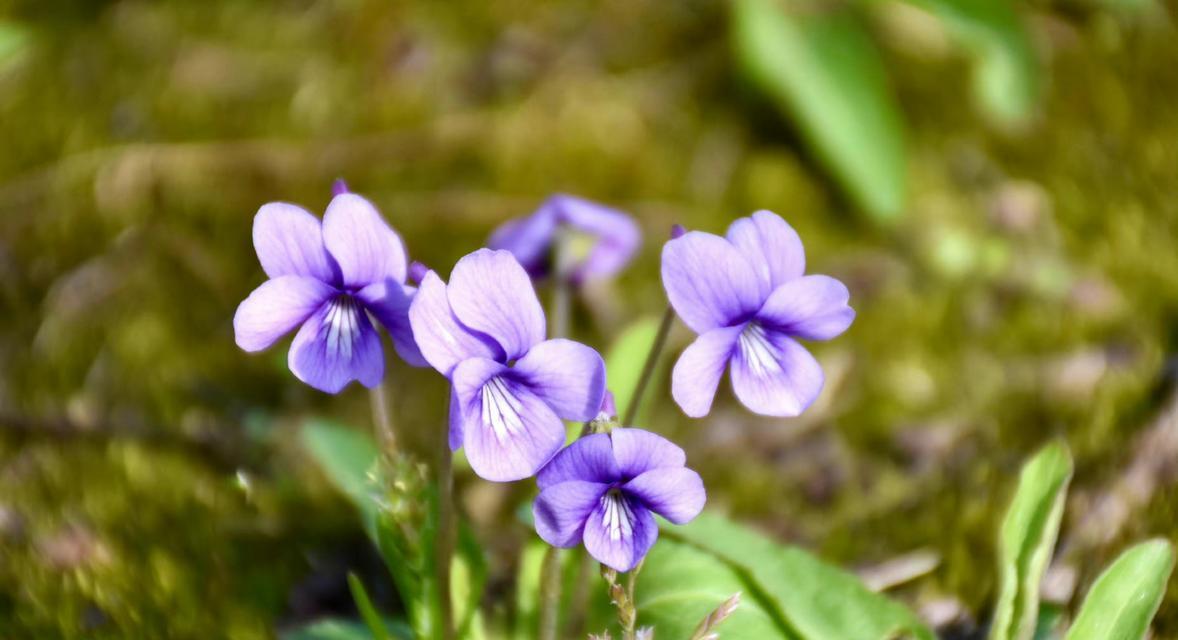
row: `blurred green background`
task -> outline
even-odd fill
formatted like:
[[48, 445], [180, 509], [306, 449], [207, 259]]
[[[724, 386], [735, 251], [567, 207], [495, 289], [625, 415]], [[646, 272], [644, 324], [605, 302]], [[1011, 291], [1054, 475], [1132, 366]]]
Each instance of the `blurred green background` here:
[[[711, 506], [870, 576], [917, 550], [936, 565], [894, 591], [946, 631], [968, 638], [987, 617], [995, 589], [994, 534], [1022, 459], [1052, 436], [1064, 436], [1076, 454], [1076, 472], [1047, 599], [1068, 603], [1129, 539], [1178, 534], [1178, 360], [1178, 5], [1148, 2], [948, 0], [874, 1], [820, 0], [488, 2], [0, 0], [0, 622], [0, 638], [261, 638], [318, 616], [352, 612], [344, 572], [358, 568], [387, 607], [396, 600], [354, 517], [300, 448], [297, 429], [308, 416], [331, 416], [369, 430], [369, 395], [355, 385], [334, 398], [304, 387], [288, 373], [284, 345], [256, 357], [237, 350], [230, 325], [236, 305], [264, 279], [249, 240], [253, 213], [265, 202], [285, 199], [321, 213], [337, 176], [374, 201], [405, 238], [411, 255], [444, 272], [505, 219], [529, 213], [552, 191], [576, 193], [630, 211], [647, 232], [643, 253], [619, 279], [582, 292], [574, 334], [603, 352], [630, 323], [662, 313], [657, 251], [672, 222], [720, 233], [732, 219], [763, 207], [784, 215], [805, 240], [810, 270], [847, 281], [859, 319], [846, 336], [815, 347], [829, 379], [820, 402], [799, 420], [760, 419], [743, 410], [725, 389], [708, 420], [690, 421], [671, 402], [664, 377], [651, 393], [645, 425], [682, 443], [709, 486]], [[519, 542], [533, 535], [514, 515], [529, 485], [492, 485], [463, 474], [460, 501], [493, 557], [488, 608], [506, 607]], [[423, 447], [443, 424], [445, 388], [438, 375], [397, 364], [389, 372], [397, 426], [409, 447]], [[1158, 637], [1178, 638], [1178, 592], [1172, 586], [1154, 627]], [[672, 338], [676, 351], [691, 338], [681, 325]]]

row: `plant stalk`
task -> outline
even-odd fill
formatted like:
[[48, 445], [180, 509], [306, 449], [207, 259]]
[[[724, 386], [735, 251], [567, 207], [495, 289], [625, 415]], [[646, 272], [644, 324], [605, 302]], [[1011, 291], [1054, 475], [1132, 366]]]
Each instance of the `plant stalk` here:
[[391, 456], [395, 453], [397, 444], [391, 418], [391, 405], [386, 381], [382, 382], [369, 390], [371, 410], [373, 417], [373, 425], [380, 443], [382, 453], [386, 456]]
[[[443, 640], [452, 640], [455, 634], [454, 630], [450, 580], [451, 576], [451, 563], [454, 545], [453, 455], [449, 443], [449, 423], [441, 431], [437, 473], [439, 510], [438, 515], [438, 538], [436, 548], [435, 568], [439, 611], [439, 637]], [[449, 399], [445, 415], [449, 416]]]
[[540, 601], [539, 620], [537, 638], [541, 640], [557, 640], [562, 581], [562, 567], [560, 549], [555, 547], [549, 547], [546, 551], [541, 566]]
[[675, 317], [673, 309], [668, 305], [663, 315], [654, 341], [651, 346], [644, 363], [643, 368], [620, 426], [627, 427], [631, 426], [637, 415], [643, 396], [653, 374], [660, 355], [664, 347]]

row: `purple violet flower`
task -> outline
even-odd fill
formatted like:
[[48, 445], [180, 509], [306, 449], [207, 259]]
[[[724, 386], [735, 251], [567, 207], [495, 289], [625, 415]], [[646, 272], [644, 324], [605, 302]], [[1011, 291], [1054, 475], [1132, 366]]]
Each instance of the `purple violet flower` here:
[[536, 477], [540, 491], [533, 508], [535, 527], [540, 537], [553, 546], [564, 548], [572, 547], [583, 541], [588, 552], [600, 562], [618, 571], [629, 571], [645, 556], [658, 538], [658, 526], [651, 512], [656, 513], [675, 524], [684, 524], [698, 516], [706, 501], [706, 493], [700, 475], [685, 467], [686, 457], [682, 449], [660, 436], [640, 429], [618, 428], [608, 433], [590, 435], [577, 440], [558, 454]]
[[464, 448], [474, 472], [490, 481], [509, 481], [530, 477], [563, 446], [566, 434], [562, 419], [584, 421], [592, 419], [600, 408], [605, 386], [604, 362], [598, 353], [585, 345], [565, 339], [545, 340], [545, 317], [529, 277], [510, 252], [481, 249], [458, 260], [446, 285], [433, 270], [425, 274], [409, 311], [411, 325], [424, 358], [451, 381], [450, 447]]
[[254, 219], [253, 240], [260, 263], [270, 279], [253, 291], [239, 306], [233, 319], [237, 345], [248, 352], [262, 351], [301, 324], [289, 351], [288, 365], [297, 378], [322, 392], [337, 393], [355, 379], [370, 388], [382, 382], [385, 362], [379, 335], [371, 320], [375, 319], [389, 331], [398, 354], [412, 366], [427, 365], [414, 341], [407, 315], [415, 289], [405, 285], [406, 255], [402, 240], [367, 199], [345, 191], [332, 198], [322, 222], [300, 206], [279, 202], [262, 205]]
[[591, 236], [592, 246], [570, 267], [570, 276], [575, 282], [611, 275], [624, 268], [640, 245], [641, 232], [637, 224], [623, 212], [574, 196], [558, 194], [550, 197], [530, 216], [510, 220], [496, 229], [488, 241], [488, 248], [509, 250], [533, 277], [542, 277], [551, 271], [553, 246], [562, 227]]
[[678, 316], [700, 336], [684, 351], [673, 369], [672, 396], [687, 415], [698, 418], [708, 414], [725, 367], [730, 369], [733, 389], [738, 399], [750, 410], [768, 416], [796, 416], [812, 404], [824, 385], [822, 367], [796, 339], [828, 340], [844, 332], [854, 320], [847, 288], [838, 280], [822, 275], [804, 275], [804, 250], [799, 236], [783, 219], [770, 211], [760, 211], [732, 223], [725, 237], [694, 231], [665, 243], [662, 254], [662, 279], [670, 302]]

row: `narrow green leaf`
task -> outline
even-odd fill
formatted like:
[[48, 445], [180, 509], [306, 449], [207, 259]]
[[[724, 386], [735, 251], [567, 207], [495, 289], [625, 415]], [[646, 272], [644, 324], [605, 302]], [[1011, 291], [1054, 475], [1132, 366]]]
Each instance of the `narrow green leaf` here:
[[658, 638], [688, 638], [704, 618], [735, 593], [741, 592], [744, 596], [739, 606], [717, 629], [721, 638], [754, 638], [759, 640], [792, 639], [797, 637], [777, 623], [758, 598], [753, 595], [753, 587], [733, 568], [714, 556], [702, 550], [664, 538], [650, 552], [638, 577], [636, 600], [639, 615], [638, 626], [654, 626]]
[[[633, 400], [633, 393], [638, 382], [649, 351], [657, 336], [660, 320], [658, 316], [645, 316], [629, 324], [615, 340], [610, 347], [605, 359], [606, 369], [609, 373], [609, 386], [614, 396], [620, 415], [624, 415]], [[657, 391], [657, 383], [664, 379], [668, 358], [660, 358], [652, 375], [653, 381], [646, 391], [648, 401], [645, 408], [640, 411], [635, 421], [639, 424], [645, 424], [653, 403], [649, 401]]]
[[1065, 501], [1067, 486], [1072, 474], [1072, 459], [1064, 443], [1056, 442], [1042, 449], [1022, 470], [1015, 495], [1003, 521], [999, 537], [1000, 591], [989, 636], [991, 640], [1027, 640], [1034, 635], [1038, 613], [1039, 585], [1055, 545]]
[[[277, 634], [281, 640], [376, 640], [366, 625], [356, 621], [330, 618], [316, 621], [300, 627]], [[412, 640], [413, 635], [402, 622], [386, 620], [384, 624], [391, 635], [399, 640]]]
[[752, 585], [773, 607], [785, 626], [806, 640], [827, 640], [833, 638], [853, 638], [859, 640], [884, 640], [907, 634], [923, 640], [931, 640], [935, 637], [910, 610], [901, 604], [867, 589], [854, 575], [823, 562], [807, 552], [795, 547], [780, 545], [748, 529], [719, 516], [705, 513], [688, 525], [667, 530], [668, 536], [680, 539], [711, 553], [747, 574]]
[[1066, 636], [1067, 640], [1140, 640], [1146, 636], [1150, 622], [1159, 606], [1174, 564], [1173, 548], [1166, 540], [1152, 540], [1137, 545], [1122, 553], [1109, 568], [1105, 570], [1092, 586], [1073, 625]]
[[975, 97], [988, 114], [1003, 124], [1018, 124], [1029, 116], [1040, 94], [1040, 68], [1029, 35], [1011, 0], [908, 0], [929, 11], [944, 21], [951, 34], [967, 48], [974, 59], [973, 83]]
[[361, 581], [353, 572], [349, 572], [347, 577], [348, 585], [354, 601], [362, 618], [368, 627], [374, 640], [388, 640], [389, 637], [383, 621], [371, 601]]
[[894, 219], [902, 213], [906, 200], [907, 177], [902, 120], [889, 86], [879, 53], [851, 6], [825, 5], [819, 10], [800, 2], [779, 3], [774, 0], [734, 0], [732, 20], [737, 57], [745, 73], [792, 119], [805, 139], [855, 203], [881, 221]]

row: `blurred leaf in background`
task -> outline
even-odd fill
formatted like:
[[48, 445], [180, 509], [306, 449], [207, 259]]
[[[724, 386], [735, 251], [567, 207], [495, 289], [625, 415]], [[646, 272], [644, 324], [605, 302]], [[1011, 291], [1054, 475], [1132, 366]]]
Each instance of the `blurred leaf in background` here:
[[735, 0], [731, 6], [736, 53], [742, 69], [795, 123], [798, 130], [851, 197], [863, 209], [880, 221], [893, 221], [906, 207], [908, 173], [905, 155], [903, 124], [880, 56], [854, 5], [823, 6], [802, 2], [778, 2], [774, 0]]

